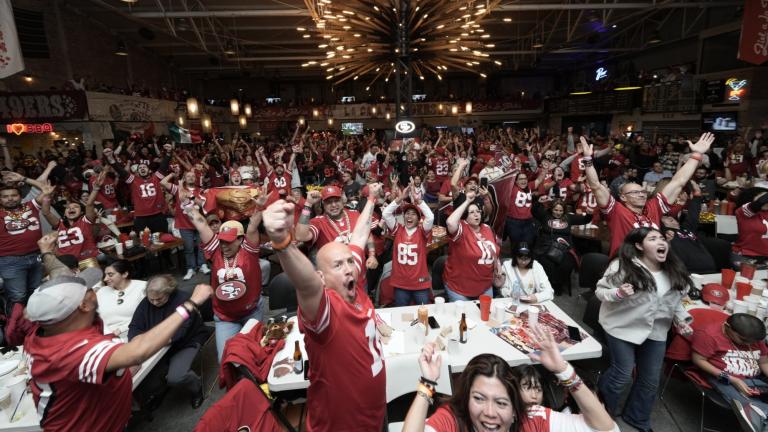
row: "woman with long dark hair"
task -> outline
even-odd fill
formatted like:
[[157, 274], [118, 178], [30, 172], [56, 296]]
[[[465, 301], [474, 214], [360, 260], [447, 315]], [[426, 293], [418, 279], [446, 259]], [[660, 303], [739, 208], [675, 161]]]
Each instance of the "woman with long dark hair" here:
[[667, 334], [673, 322], [683, 334], [692, 332], [688, 324], [693, 319], [682, 306], [682, 299], [693, 285], [685, 266], [674, 254], [669, 253], [670, 247], [664, 235], [657, 229], [645, 227], [632, 230], [625, 238], [616, 257], [610, 264], [603, 277], [597, 284], [596, 295], [602, 302], [600, 310], [599, 321], [605, 331], [612, 364], [600, 378], [599, 389], [610, 413], [616, 413], [624, 388], [632, 381], [633, 369], [638, 372], [623, 411], [623, 420], [640, 431], [651, 431], [650, 415], [654, 404], [665, 351]]
[[450, 399], [439, 407], [433, 415], [427, 418], [428, 407], [433, 403], [433, 394], [441, 390], [433, 386], [439, 377], [442, 358], [436, 353], [434, 344], [427, 344], [422, 350], [419, 360], [422, 376], [417, 388], [417, 394], [407, 414], [402, 432], [540, 432], [569, 431], [573, 432], [602, 431], [618, 431], [617, 427], [597, 398], [575, 373], [572, 366], [563, 360], [552, 334], [538, 326], [530, 335], [541, 348], [540, 354], [531, 356], [559, 378], [561, 384], [568, 390], [582, 411], [581, 415], [560, 413], [536, 404], [526, 407], [521, 394], [521, 387], [510, 366], [501, 358], [493, 354], [481, 354], [471, 360], [460, 376]]

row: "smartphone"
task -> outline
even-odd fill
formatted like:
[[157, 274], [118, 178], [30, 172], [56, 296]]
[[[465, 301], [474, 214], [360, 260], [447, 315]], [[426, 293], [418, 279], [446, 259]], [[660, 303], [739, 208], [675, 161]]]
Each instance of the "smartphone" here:
[[576, 327], [572, 326], [568, 326], [568, 330], [569, 338], [576, 341], [582, 341], [581, 333], [579, 329]]
[[308, 360], [305, 360], [303, 365], [304, 369], [303, 371], [304, 373], [304, 380], [308, 380], [309, 362]]
[[436, 329], [440, 328], [439, 324], [433, 316], [429, 316], [428, 319], [428, 324], [431, 329]]
[[480, 179], [480, 186], [484, 188], [487, 188], [488, 184], [488, 178], [486, 177], [484, 177]]

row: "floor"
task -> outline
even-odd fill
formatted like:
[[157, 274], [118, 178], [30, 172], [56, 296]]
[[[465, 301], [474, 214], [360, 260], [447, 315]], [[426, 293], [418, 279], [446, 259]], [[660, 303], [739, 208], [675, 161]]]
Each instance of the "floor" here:
[[[223, 390], [219, 389], [216, 379], [218, 372], [214, 343], [205, 349], [200, 357], [202, 366], [196, 366], [198, 371], [202, 368], [205, 389], [210, 391], [204, 404], [194, 411], [189, 404], [188, 396], [173, 390], [166, 396], [159, 409], [154, 412], [153, 421], [141, 420], [129, 426], [128, 432], [164, 432], [191, 431], [205, 411], [209, 407], [224, 395]], [[679, 424], [679, 429], [661, 401], [657, 402], [652, 415], [654, 432], [689, 432], [698, 431], [702, 398], [690, 384], [673, 378], [667, 387], [665, 399]], [[738, 432], [738, 426], [735, 416], [729, 411], [723, 410], [708, 403], [704, 408], [706, 428], [724, 432]], [[578, 295], [581, 290], [574, 289], [573, 296], [564, 295], [555, 298], [555, 302], [571, 316], [580, 321], [585, 303]], [[198, 275], [190, 281], [181, 282], [181, 289], [191, 292], [195, 284], [207, 282], [207, 277]], [[599, 370], [596, 361], [586, 361], [579, 365], [585, 369]], [[635, 429], [616, 419], [622, 431], [633, 431]]]

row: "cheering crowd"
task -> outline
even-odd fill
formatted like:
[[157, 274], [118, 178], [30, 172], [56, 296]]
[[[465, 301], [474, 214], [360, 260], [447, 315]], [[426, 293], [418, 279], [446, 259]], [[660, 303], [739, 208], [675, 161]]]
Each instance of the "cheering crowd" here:
[[[745, 137], [612, 135], [581, 134], [569, 127], [564, 134], [542, 134], [538, 129], [484, 128], [471, 135], [425, 127], [416, 138], [387, 142], [381, 130], [355, 136], [297, 128], [292, 133], [270, 137], [216, 137], [202, 144], [175, 144], [166, 137], [131, 137], [96, 150], [61, 144], [33, 155], [12, 154], [0, 137], [4, 168], [0, 190], [0, 274], [7, 317], [5, 345], [23, 345], [30, 359], [31, 386], [44, 430], [124, 430], [131, 413], [131, 369], [170, 343], [163, 372], [133, 393], [134, 399], [151, 399], [157, 381], [187, 389], [195, 409], [204, 402], [201, 381], [190, 365], [208, 335], [199, 313], [210, 300], [220, 361], [228, 342], [250, 319], [265, 320], [265, 288], [276, 270], [261, 254], [268, 247], [294, 287], [310, 366], [306, 431], [379, 431], [385, 420], [385, 369], [375, 309], [376, 292], [386, 266], [392, 291], [391, 305], [427, 304], [434, 300], [429, 244], [438, 239], [448, 238], [442, 278], [447, 301], [476, 300], [482, 295], [513, 298], [515, 302], [540, 303], [571, 292], [571, 273], [583, 264], [571, 228], [608, 226], [610, 263], [595, 291], [610, 365], [595, 383], [586, 382], [562, 356], [550, 333], [533, 331], [540, 350], [533, 358], [543, 369], [512, 368], [492, 352], [475, 357], [460, 375], [449, 400], [437, 402], [441, 357], [432, 343], [423, 347], [418, 363], [422, 376], [403, 427], [404, 431], [618, 431], [615, 416], [638, 430], [649, 431], [668, 337], [673, 332], [693, 338], [694, 361], [716, 389], [742, 407], [768, 411], [754, 390], [768, 388], [760, 376], [768, 371], [764, 323], [751, 315], [734, 313], [718, 331], [698, 331], [681, 302], [696, 291], [690, 273], [720, 273], [721, 268], [763, 264], [768, 254], [768, 146], [759, 130]], [[99, 245], [117, 234], [114, 222], [130, 217], [133, 232], [167, 233], [183, 239], [184, 281], [204, 274], [210, 283], [197, 285], [191, 295], [178, 289], [174, 276], [158, 274], [145, 282], [132, 277], [132, 268]], [[700, 234], [700, 214], [731, 207], [739, 226], [733, 244]], [[568, 392], [572, 402], [568, 412], [542, 395], [545, 384], [554, 380]], [[753, 410], [735, 410], [753, 430], [768, 430], [768, 421]], [[622, 411], [619, 397], [632, 385]]]

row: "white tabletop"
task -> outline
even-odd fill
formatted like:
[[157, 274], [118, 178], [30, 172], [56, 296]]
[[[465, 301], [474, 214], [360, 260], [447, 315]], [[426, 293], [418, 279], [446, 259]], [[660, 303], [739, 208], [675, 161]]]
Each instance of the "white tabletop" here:
[[[512, 366], [534, 363], [529, 357], [508, 343], [492, 333], [487, 323], [480, 320], [480, 311], [475, 303], [464, 302], [464, 311], [468, 319], [477, 325], [469, 330], [467, 344], [462, 344], [450, 339], [447, 344], [450, 361], [451, 371], [455, 373], [461, 373], [473, 357], [484, 353], [492, 353], [501, 357]], [[403, 318], [416, 318], [417, 306], [376, 309], [377, 313], [395, 329], [403, 331], [404, 335], [403, 354], [418, 353], [424, 342], [432, 341], [440, 334], [440, 329], [430, 329], [428, 335], [423, 337], [416, 334], [419, 328], [423, 331], [423, 327], [410, 325], [410, 320]], [[564, 350], [561, 355], [567, 360], [575, 360], [600, 357], [602, 353], [602, 346], [592, 336], [583, 341]], [[309, 384], [302, 374], [290, 373], [277, 379], [271, 370], [267, 379], [271, 391], [282, 391], [308, 388]], [[430, 316], [434, 316], [441, 328], [451, 325], [456, 332], [461, 313], [453, 303], [440, 306], [428, 305]], [[284, 359], [288, 356], [292, 356], [294, 348], [294, 341], [298, 340], [305, 359], [307, 358], [302, 336], [296, 324], [287, 338], [285, 347], [275, 357], [273, 363]], [[552, 315], [572, 326], [581, 327], [555, 304], [550, 301], [543, 303]], [[391, 347], [384, 345], [384, 358], [401, 354], [391, 352]], [[512, 299], [501, 298], [492, 300], [494, 304], [508, 304]]]
[[[42, 430], [39, 424], [40, 418], [38, 415], [31, 392], [27, 390], [19, 406], [17, 413], [17, 418], [21, 412], [24, 416], [12, 423], [9, 422], [7, 414], [0, 410], [0, 431], [7, 432], [36, 432]], [[137, 372], [132, 375], [133, 389], [135, 389], [146, 377], [167, 351], [169, 350], [170, 346], [165, 346], [154, 355], [145, 361]], [[15, 358], [21, 358], [20, 351]], [[12, 404], [10, 409], [14, 409], [16, 404]]]

